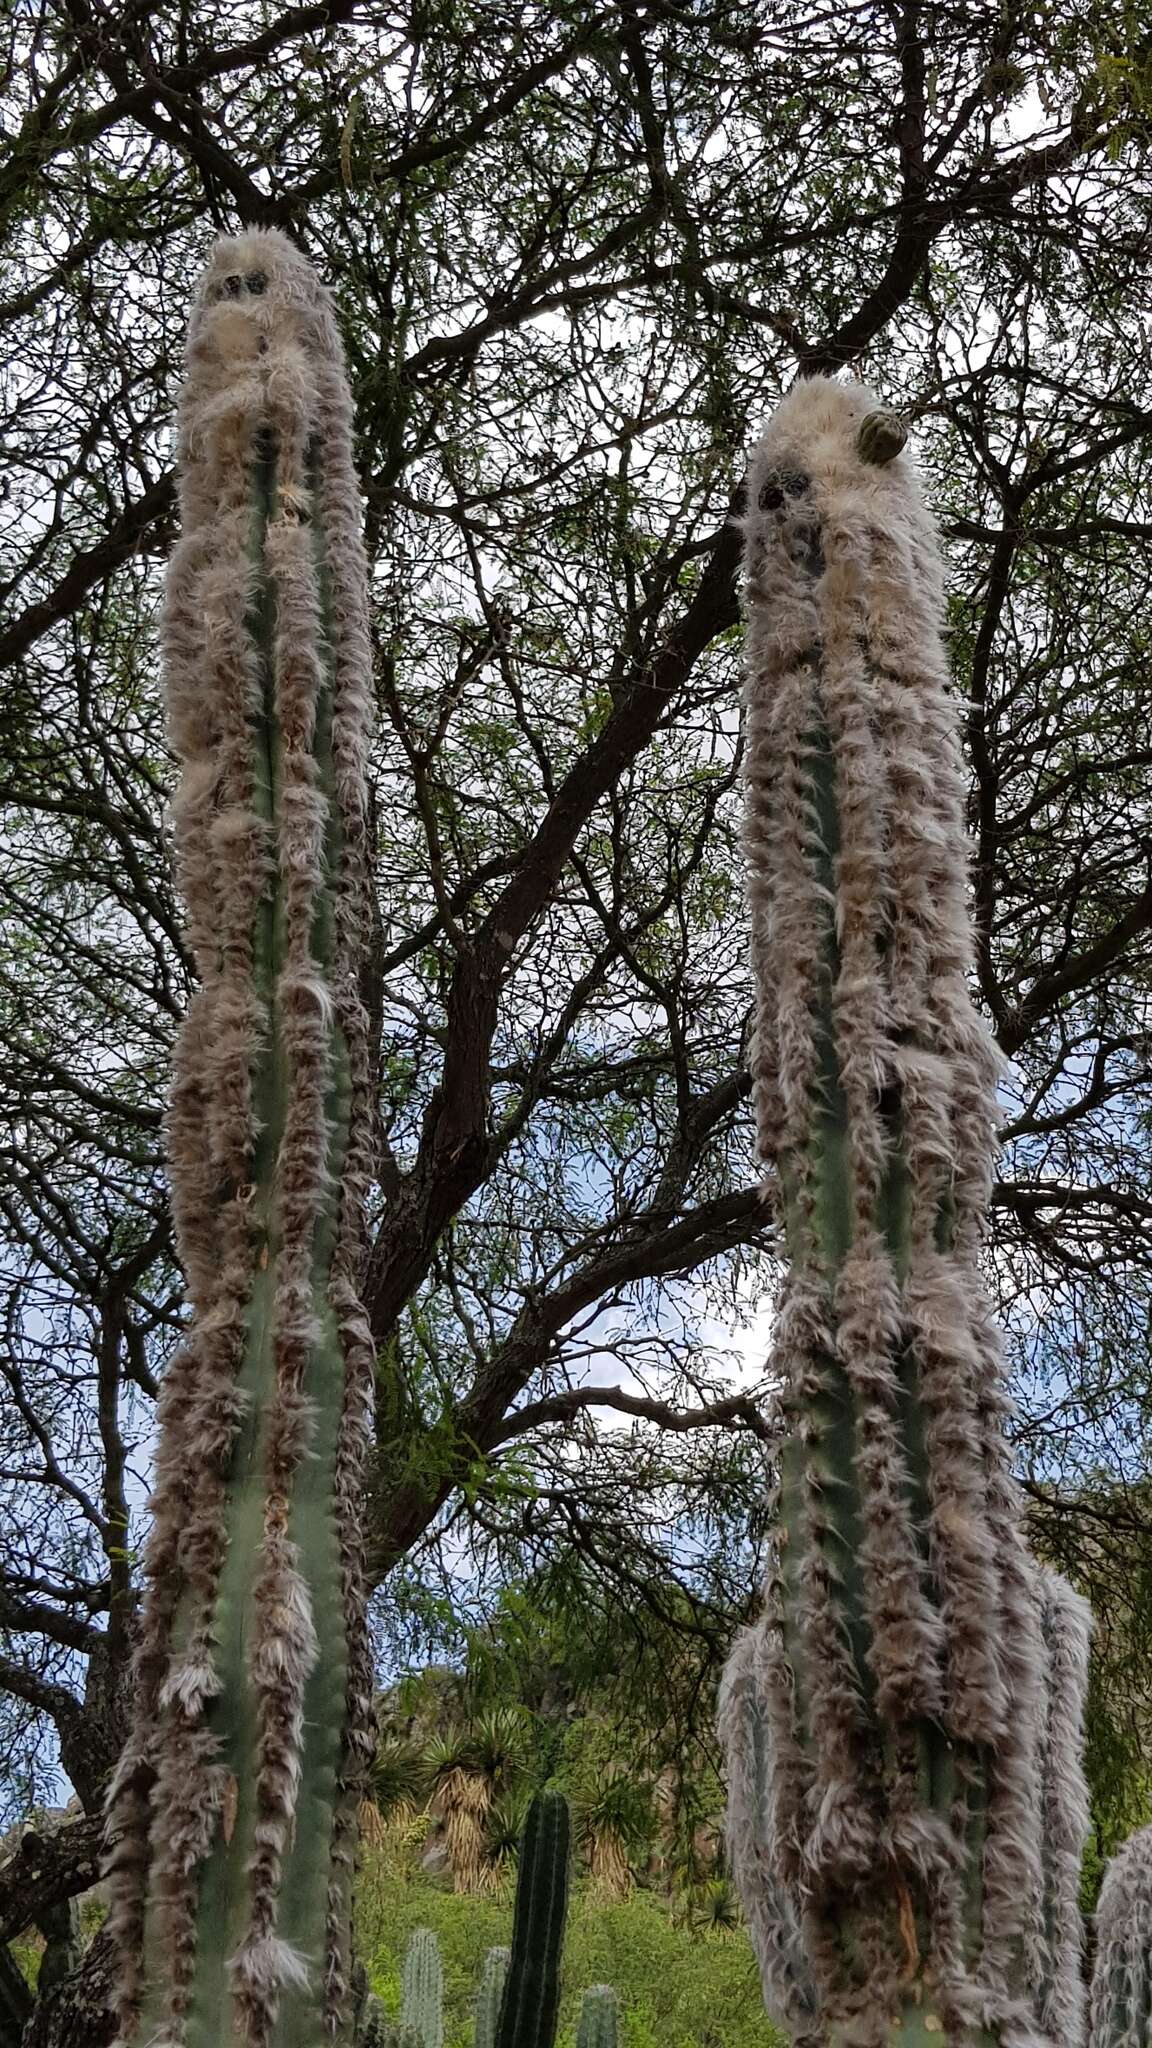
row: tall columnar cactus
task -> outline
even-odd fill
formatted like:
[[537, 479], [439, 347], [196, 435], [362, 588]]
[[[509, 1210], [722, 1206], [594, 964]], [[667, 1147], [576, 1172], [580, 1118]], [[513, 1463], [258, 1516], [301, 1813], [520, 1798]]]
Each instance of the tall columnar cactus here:
[[443, 1972], [439, 1942], [434, 1932], [426, 1928], [416, 1928], [410, 1938], [403, 1963], [401, 2027], [416, 2030], [423, 2048], [443, 2048]]
[[491, 1947], [485, 1954], [475, 2002], [474, 2048], [495, 2048], [498, 2021], [510, 1955], [509, 1949], [502, 1947]]
[[[894, 423], [861, 388], [822, 379], [802, 382], [779, 408], [751, 461], [745, 534], [747, 646], [747, 852], [758, 1007], [752, 1058], [760, 1150], [781, 1201], [790, 1265], [778, 1312], [773, 1367], [783, 1390], [776, 1554], [761, 1624], [736, 1650], [725, 1693], [737, 1863], [769, 1983], [789, 1979], [779, 2010], [800, 2038], [850, 2043], [979, 2038], [1036, 2042], [1042, 1997], [1068, 1985], [1064, 1893], [1048, 1895], [1042, 1835], [1046, 1667], [1045, 1600], [1025, 1548], [1006, 1454], [1000, 1348], [978, 1266], [994, 1156], [996, 1054], [967, 992], [971, 957], [961, 759], [939, 634], [942, 585], [934, 532]], [[1050, 1791], [1062, 1856], [1082, 1818], [1076, 1756], [1064, 1755]]]
[[175, 810], [177, 858], [200, 985], [180, 1034], [167, 1128], [174, 1216], [191, 1305], [189, 1329], [163, 1383], [133, 1728], [109, 1796], [110, 1923], [123, 1954], [119, 1999], [122, 2039], [159, 2048], [306, 2048], [343, 2030], [355, 1813], [369, 1742], [371, 1677], [363, 1622], [358, 1514], [374, 1355], [356, 1289], [368, 1125], [364, 1021], [356, 988], [367, 866], [365, 764], [370, 724], [370, 663], [359, 503], [351, 456], [351, 405], [331, 302], [308, 264], [280, 234], [254, 233], [216, 245], [195, 297], [178, 420], [182, 534], [169, 571], [163, 636], [170, 729], [182, 772]]
[[586, 1989], [583, 1995], [576, 2033], [576, 2048], [617, 2048], [619, 2011], [617, 1995], [611, 1986], [595, 1985]]
[[1029, 1989], [1041, 2033], [1064, 2048], [1076, 2048], [1085, 2038], [1087, 2006], [1084, 1978], [1084, 1926], [1079, 1904], [1083, 1853], [1091, 1822], [1082, 1762], [1084, 1712], [1087, 1694], [1091, 1614], [1086, 1602], [1057, 1574], [1044, 1569], [1037, 1578], [1044, 1650], [1044, 1690], [1038, 1731], [1044, 1928], [1039, 1971]]
[[535, 1795], [528, 1809], [519, 1855], [511, 1953], [497, 2028], [497, 2048], [551, 2048], [555, 2033], [559, 1996], [559, 1969], [563, 1945], [569, 1885], [571, 1821], [567, 1800], [558, 1791], [547, 1789]]
[[1152, 1825], [1132, 1835], [1111, 1861], [1105, 1875], [1097, 1910], [1097, 1948], [1091, 1988], [1090, 2015], [1091, 2048], [1152, 2048]]

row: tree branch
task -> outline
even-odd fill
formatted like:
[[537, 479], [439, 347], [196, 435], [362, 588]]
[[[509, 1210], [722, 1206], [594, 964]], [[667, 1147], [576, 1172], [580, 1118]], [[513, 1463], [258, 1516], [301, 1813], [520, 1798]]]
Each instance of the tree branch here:
[[766, 1442], [775, 1442], [775, 1435], [754, 1403], [746, 1396], [735, 1396], [691, 1409], [679, 1409], [653, 1398], [632, 1395], [618, 1387], [591, 1386], [571, 1389], [512, 1410], [488, 1441], [489, 1450], [539, 1427], [572, 1420], [574, 1416], [590, 1407], [608, 1407], [629, 1415], [656, 1423], [659, 1427], [675, 1432], [736, 1425], [749, 1430]]

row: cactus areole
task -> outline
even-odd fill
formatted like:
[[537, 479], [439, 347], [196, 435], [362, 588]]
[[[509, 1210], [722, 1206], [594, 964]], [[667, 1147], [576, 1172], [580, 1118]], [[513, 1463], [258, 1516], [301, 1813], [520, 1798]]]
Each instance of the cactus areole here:
[[[1074, 2044], [1082, 2026], [1074, 1862], [1085, 1811], [1076, 1747], [1086, 1622], [1076, 1596], [1045, 1581], [1026, 1553], [1008, 1462], [1000, 1345], [978, 1264], [994, 1159], [996, 1052], [968, 994], [972, 950], [957, 713], [939, 640], [942, 584], [935, 534], [896, 421], [861, 387], [817, 378], [800, 383], [780, 406], [751, 460], [744, 531], [747, 658], [746, 850], [758, 1002], [752, 1058], [760, 1154], [785, 1227], [789, 1267], [778, 1308], [772, 1371], [782, 1391], [775, 1553], [761, 1622], [737, 1644], [722, 1696], [733, 1856], [771, 2008], [798, 2043], [974, 2042]], [[1057, 1759], [1048, 1757], [1048, 1702], [1060, 1694]]]
[[199, 983], [179, 1037], [167, 1130], [174, 1218], [190, 1301], [189, 1327], [163, 1383], [132, 1731], [108, 1796], [110, 1926], [120, 1947], [119, 2040], [149, 2048], [313, 2048], [344, 2033], [355, 1812], [369, 1744], [371, 1675], [364, 1629], [358, 1512], [372, 1386], [373, 1348], [356, 1289], [369, 1130], [364, 1027], [357, 981], [367, 873], [365, 771], [371, 704], [365, 568], [351, 446], [351, 404], [331, 302], [306, 261], [280, 234], [258, 231], [216, 246], [195, 297], [179, 411], [180, 535], [168, 577], [163, 637], [169, 725], [182, 772], [175, 804], [176, 856]]

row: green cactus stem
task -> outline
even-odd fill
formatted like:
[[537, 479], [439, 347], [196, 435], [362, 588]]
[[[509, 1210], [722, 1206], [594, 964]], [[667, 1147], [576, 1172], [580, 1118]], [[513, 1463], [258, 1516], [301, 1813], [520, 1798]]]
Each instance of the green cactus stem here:
[[443, 1971], [439, 1942], [434, 1932], [426, 1928], [417, 1928], [412, 1934], [407, 1945], [402, 1974], [401, 2027], [416, 2030], [423, 2048], [443, 2048]]
[[178, 1040], [167, 1129], [174, 1218], [191, 1308], [188, 1332], [164, 1379], [132, 1730], [108, 1797], [110, 1926], [120, 1947], [120, 2038], [182, 2048], [305, 2048], [348, 2031], [350, 1891], [356, 1810], [370, 1743], [371, 1675], [364, 1627], [358, 1517], [374, 1358], [355, 1284], [368, 1170], [365, 1029], [356, 986], [366, 887], [366, 759], [371, 707], [365, 571], [351, 444], [351, 405], [331, 303], [308, 264], [279, 233], [256, 232], [216, 245], [195, 297], [178, 419], [182, 530], [168, 578], [163, 642], [170, 729], [183, 772], [175, 807], [178, 868], [200, 984]]
[[497, 2030], [497, 2048], [550, 2048], [555, 2036], [559, 1996], [559, 1974], [568, 1898], [571, 1824], [568, 1802], [558, 1790], [546, 1789], [536, 1794], [529, 1805], [519, 1854], [511, 1952]]
[[1120, 1848], [1107, 1867], [1100, 1895], [1096, 1919], [1097, 1944], [1090, 1998], [1090, 2048], [1152, 2048], [1152, 1825], [1137, 1832]]
[[[788, 1976], [778, 2015], [803, 2038], [877, 2048], [889, 2042], [1016, 2040], [1034, 2024], [1050, 1937], [1067, 1938], [1066, 1915], [1049, 1913], [1043, 1847], [1044, 1600], [1009, 1473], [1000, 1344], [981, 1278], [980, 1254], [992, 1176], [997, 1058], [967, 990], [971, 958], [962, 760], [939, 634], [942, 585], [935, 535], [914, 478], [870, 393], [826, 378], [801, 382], [779, 408], [751, 461], [745, 534], [747, 645], [747, 854], [758, 1006], [752, 1060], [760, 1153], [782, 1213], [790, 1265], [778, 1312], [772, 1371], [782, 1389], [776, 1552], [753, 1645], [738, 1644], [724, 1698], [737, 1869], [769, 1992]], [[1076, 1826], [1076, 1796], [1064, 1785], [1064, 1820]]]
[[394, 2030], [390, 2027], [384, 2007], [378, 1997], [370, 1992], [366, 1995], [355, 2034], [355, 2048], [385, 2048], [391, 2034]]
[[588, 1987], [583, 1994], [576, 2035], [576, 2048], [617, 2048], [619, 2009], [617, 1995], [611, 1987], [604, 1985]]
[[495, 2048], [498, 2021], [511, 1951], [503, 1947], [492, 1947], [485, 1953], [476, 1998], [474, 2048]]

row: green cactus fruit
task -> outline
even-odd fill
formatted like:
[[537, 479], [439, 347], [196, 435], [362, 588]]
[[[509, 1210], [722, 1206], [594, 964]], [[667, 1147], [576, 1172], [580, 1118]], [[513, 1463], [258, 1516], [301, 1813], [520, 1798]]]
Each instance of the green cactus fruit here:
[[1152, 2048], [1152, 1825], [1129, 1837], [1108, 1864], [1100, 1895], [1096, 1919], [1097, 1943], [1090, 1998], [1090, 2048]]
[[183, 772], [175, 807], [177, 861], [200, 984], [177, 1042], [167, 1132], [174, 1218], [192, 1313], [163, 1385], [132, 1728], [108, 1797], [109, 1924], [121, 1954], [117, 2001], [122, 2043], [179, 2039], [182, 2048], [303, 2048], [347, 2034], [351, 1881], [357, 1805], [371, 1743], [371, 1671], [364, 1623], [358, 1522], [373, 1373], [371, 1338], [355, 1290], [369, 1162], [366, 1034], [357, 985], [367, 886], [365, 773], [371, 706], [366, 574], [351, 448], [351, 404], [332, 304], [307, 262], [281, 234], [259, 231], [216, 245], [195, 298], [178, 420], [182, 533], [169, 571], [163, 641], [170, 729]]
[[[972, 948], [964, 822], [965, 780], [939, 630], [943, 586], [934, 531], [909, 466], [892, 467], [871, 394], [830, 379], [808, 379], [785, 398], [751, 460], [745, 533], [747, 648], [746, 843], [757, 999], [752, 1065], [760, 1152], [784, 1226], [789, 1268], [778, 1311], [771, 1371], [783, 1390], [775, 1553], [755, 1639], [737, 1647], [725, 1694], [734, 1859], [767, 1990], [797, 2037], [844, 2043], [992, 2037], [1042, 2001], [1047, 1941], [1070, 1938], [1065, 1912], [1051, 1914], [1044, 1855], [1045, 1600], [1009, 1472], [1002, 1360], [979, 1261], [992, 1179], [998, 1057], [968, 993]], [[1075, 1826], [1076, 1792], [1064, 1786], [1065, 1835]]]
[[559, 1996], [559, 1974], [568, 1897], [571, 1824], [568, 1802], [560, 1792], [548, 1788], [534, 1795], [527, 1813], [518, 1863], [511, 1952], [497, 2030], [497, 2048], [551, 2048], [555, 2035]]
[[583, 1994], [576, 2035], [576, 2048], [617, 2048], [619, 2009], [617, 1995], [611, 1986], [597, 1985], [587, 1988]]
[[401, 2028], [405, 2031], [415, 2031], [423, 2048], [443, 2048], [443, 1971], [439, 1942], [434, 1932], [426, 1928], [417, 1928], [411, 1935], [406, 1951], [402, 1974]]
[[495, 2048], [500, 2009], [511, 1951], [502, 1947], [492, 1947], [485, 1954], [476, 1997], [474, 2048]]

